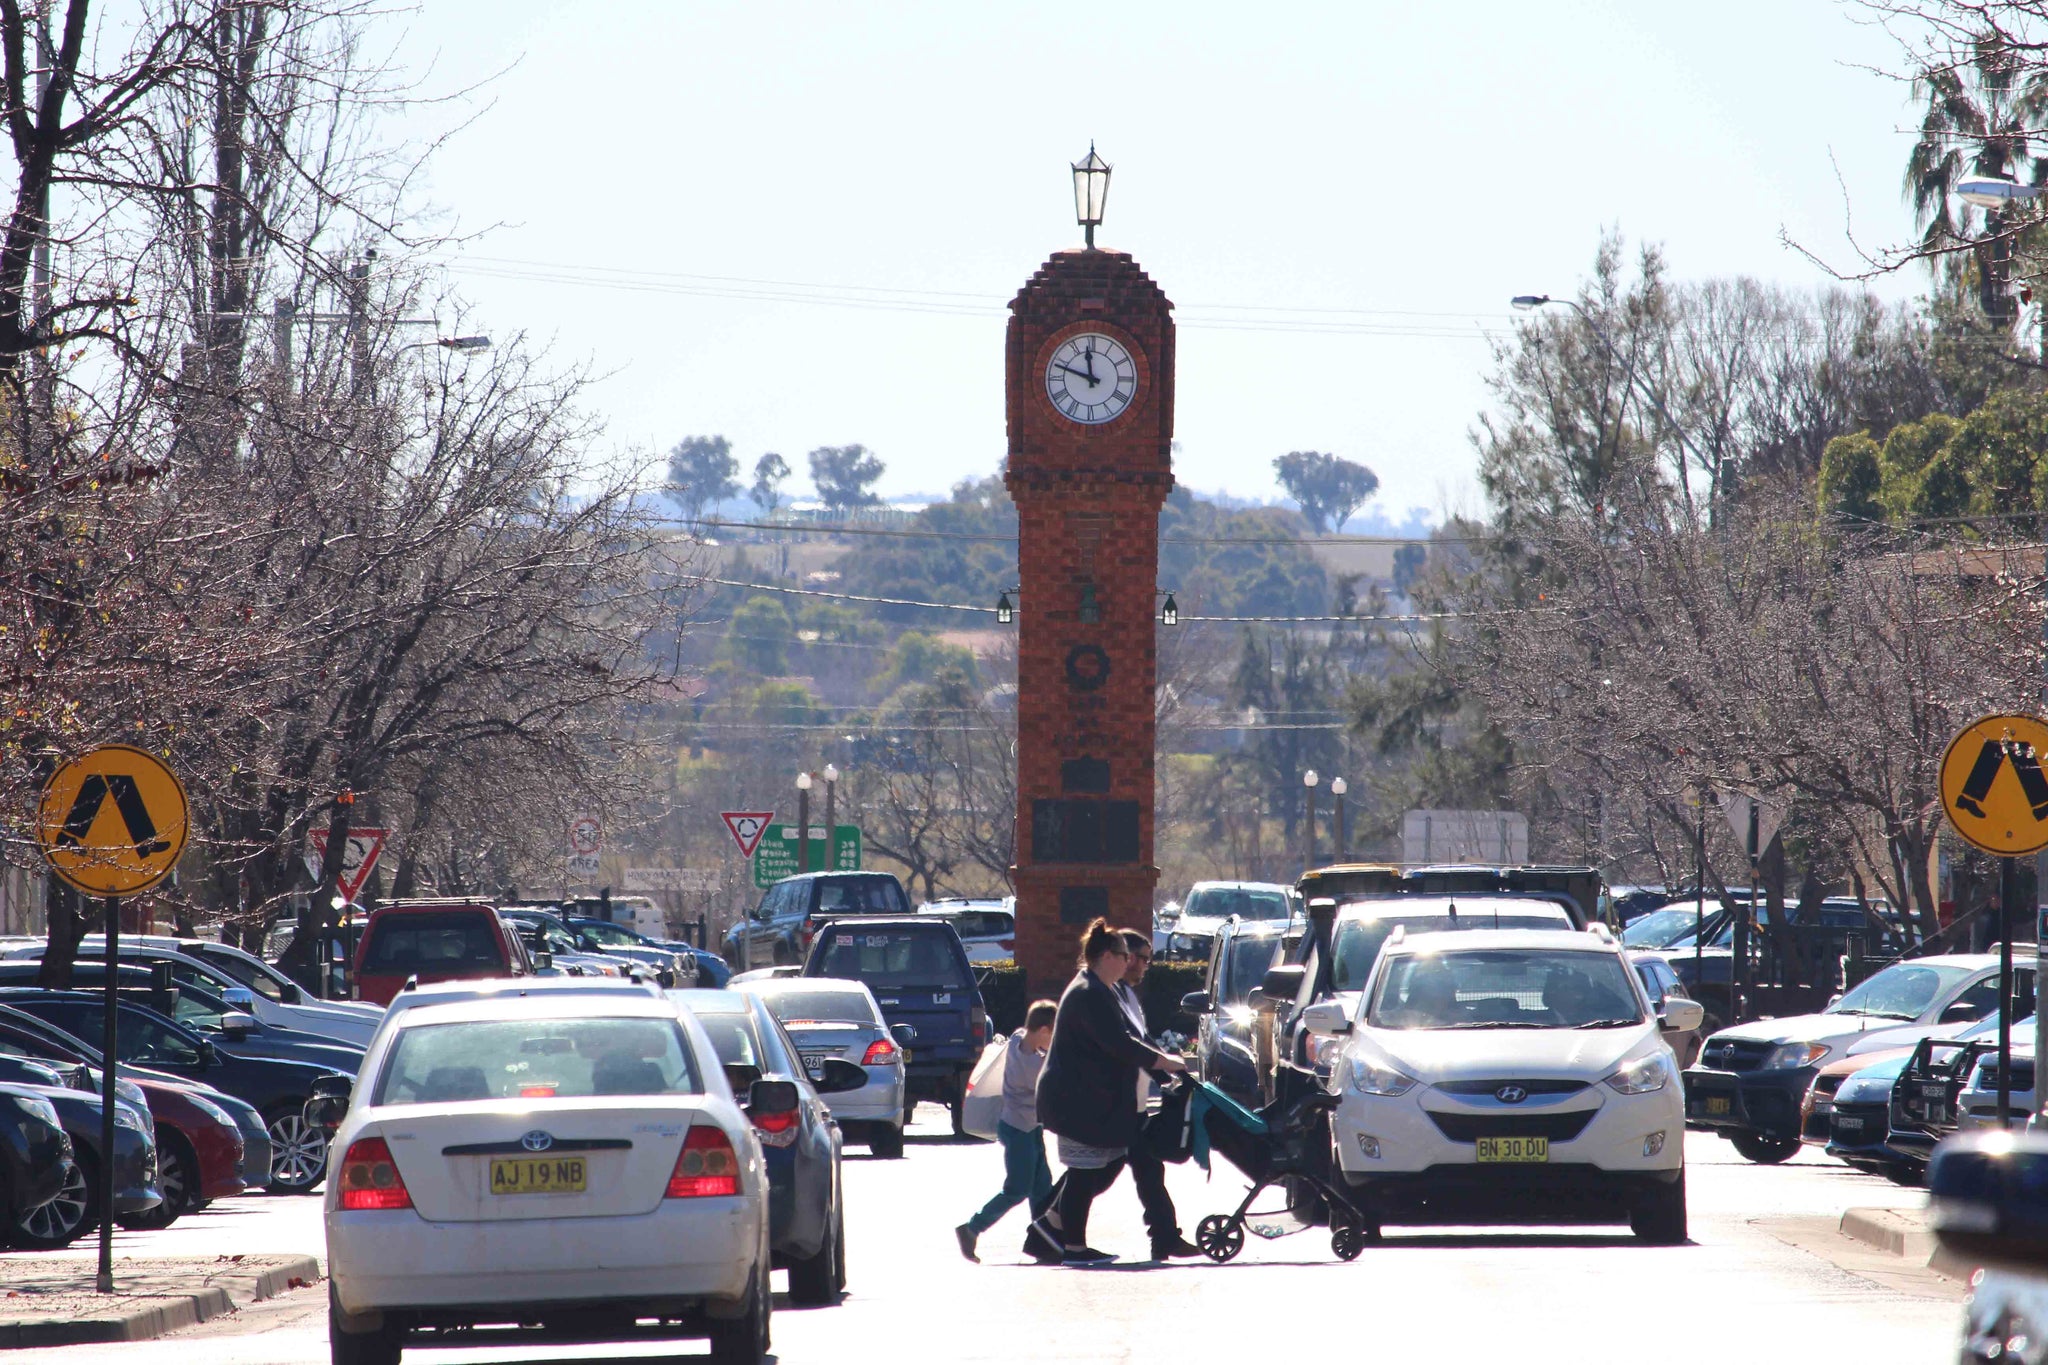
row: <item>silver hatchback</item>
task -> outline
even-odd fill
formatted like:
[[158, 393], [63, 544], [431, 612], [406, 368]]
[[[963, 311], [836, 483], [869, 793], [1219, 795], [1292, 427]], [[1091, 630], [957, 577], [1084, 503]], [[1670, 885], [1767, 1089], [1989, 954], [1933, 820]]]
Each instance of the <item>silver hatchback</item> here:
[[864, 1067], [869, 1082], [860, 1089], [823, 1096], [847, 1140], [866, 1143], [875, 1156], [894, 1159], [902, 1154], [905, 1117], [905, 1056], [903, 1040], [893, 1035], [871, 990], [860, 981], [806, 977], [736, 982], [736, 988], [761, 995], [797, 1046], [805, 1066], [815, 1076], [826, 1059], [839, 1058]]

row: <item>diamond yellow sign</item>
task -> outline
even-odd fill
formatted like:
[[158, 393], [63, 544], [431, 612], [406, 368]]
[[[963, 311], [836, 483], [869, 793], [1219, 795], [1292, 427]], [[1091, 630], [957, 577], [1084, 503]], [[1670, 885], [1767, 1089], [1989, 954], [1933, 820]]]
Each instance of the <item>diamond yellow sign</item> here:
[[2025, 715], [1994, 715], [1978, 719], [1957, 735], [1942, 758], [1939, 781], [1944, 813], [1962, 838], [1987, 853], [2010, 857], [2030, 855], [2048, 847], [2048, 776], [2041, 765], [2048, 756], [2048, 722]]
[[116, 897], [136, 894], [154, 887], [172, 871], [187, 842], [189, 806], [182, 784], [164, 763], [146, 751], [123, 745], [105, 745], [61, 766], [45, 784], [37, 813], [36, 836], [51, 870], [70, 886], [90, 895]]

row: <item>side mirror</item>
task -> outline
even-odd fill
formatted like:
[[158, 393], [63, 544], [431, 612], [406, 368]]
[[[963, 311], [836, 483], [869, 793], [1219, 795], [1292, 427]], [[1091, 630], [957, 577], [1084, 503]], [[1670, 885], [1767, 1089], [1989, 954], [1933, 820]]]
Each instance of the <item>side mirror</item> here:
[[761, 1079], [761, 1071], [759, 1067], [749, 1063], [727, 1063], [722, 1067], [729, 1086], [736, 1097], [747, 1095], [755, 1082]]
[[1301, 964], [1282, 964], [1270, 968], [1259, 985], [1250, 992], [1247, 1002], [1255, 1009], [1275, 1010], [1291, 1008], [1298, 997], [1308, 968]]
[[1934, 1152], [1927, 1172], [1932, 1227], [1943, 1247], [1971, 1263], [2034, 1270], [2048, 1267], [2048, 1139], [2039, 1134], [1996, 1131], [1956, 1135], [1941, 1143]]
[[1661, 1031], [1669, 1033], [1685, 1033], [1697, 1030], [1703, 1023], [1705, 1011], [1703, 1003], [1679, 997], [1667, 997], [1659, 1008], [1659, 1021]]
[[1953, 1002], [1943, 1010], [1938, 1021], [1943, 1024], [1975, 1022], [1982, 1015], [1973, 1003], [1962, 1001]]
[[911, 1047], [915, 1037], [915, 1030], [911, 1025], [897, 1024], [891, 1026], [889, 1031], [892, 1039], [900, 1049], [907, 1052]]
[[223, 1003], [231, 1009], [248, 1013], [254, 1011], [254, 992], [246, 987], [230, 987], [221, 991], [220, 995]]
[[278, 986], [279, 998], [281, 1003], [295, 1006], [301, 1004], [303, 1000], [303, 994], [296, 983], [286, 983]]
[[198, 1043], [199, 1065], [201, 1070], [208, 1069], [219, 1062], [219, 1054], [211, 1040], [201, 1038]]
[[829, 1058], [822, 1063], [818, 1076], [813, 1082], [813, 1087], [819, 1094], [836, 1094], [859, 1090], [868, 1083], [869, 1077], [864, 1067], [840, 1058]]
[[302, 1117], [306, 1123], [324, 1131], [331, 1136], [344, 1120], [351, 1103], [353, 1084], [352, 1078], [337, 1074], [317, 1078], [313, 1083], [311, 1095], [303, 1106]]
[[796, 1082], [780, 1080], [755, 1080], [748, 1091], [747, 1109], [750, 1116], [757, 1117], [786, 1114], [796, 1112], [802, 1100]]
[[1308, 1032], [1319, 1037], [1332, 1038], [1347, 1034], [1352, 1031], [1352, 1023], [1343, 1004], [1337, 1001], [1322, 1001], [1309, 1006], [1302, 1012], [1301, 1023]]
[[1180, 1002], [1181, 1011], [1197, 1015], [1209, 1012], [1213, 1006], [1212, 995], [1206, 989], [1185, 993]]
[[222, 1035], [231, 1040], [244, 1039], [259, 1028], [258, 1021], [250, 1014], [238, 1011], [230, 1011], [222, 1015], [220, 1024]]
[[535, 971], [543, 971], [553, 969], [553, 953], [544, 949], [532, 954]]

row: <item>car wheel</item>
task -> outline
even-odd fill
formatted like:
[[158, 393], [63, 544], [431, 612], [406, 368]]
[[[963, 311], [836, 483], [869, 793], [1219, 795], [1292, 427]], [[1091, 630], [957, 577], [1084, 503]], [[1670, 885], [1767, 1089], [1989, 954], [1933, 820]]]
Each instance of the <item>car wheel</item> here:
[[77, 1150], [63, 1185], [52, 1199], [18, 1216], [12, 1227], [10, 1240], [17, 1246], [30, 1249], [59, 1249], [67, 1246], [98, 1225], [98, 1167], [89, 1152]]
[[330, 1283], [329, 1329], [331, 1365], [398, 1365], [402, 1355], [402, 1338], [387, 1326], [363, 1334], [344, 1330], [335, 1294]]
[[1799, 1152], [1803, 1144], [1796, 1138], [1782, 1138], [1759, 1133], [1733, 1135], [1731, 1140], [1736, 1152], [1747, 1160], [1759, 1164], [1781, 1164]]
[[1639, 1239], [1653, 1245], [1683, 1245], [1687, 1240], [1687, 1206], [1685, 1180], [1682, 1170], [1679, 1179], [1670, 1185], [1658, 1187], [1630, 1211], [1630, 1229]]
[[272, 1148], [269, 1188], [274, 1193], [307, 1194], [324, 1178], [327, 1155], [327, 1140], [322, 1130], [305, 1121], [300, 1106], [287, 1104], [264, 1116]]
[[184, 1138], [166, 1127], [159, 1127], [159, 1162], [158, 1186], [163, 1200], [155, 1209], [116, 1218], [119, 1225], [130, 1230], [151, 1231], [168, 1227], [180, 1217], [198, 1207], [196, 1196], [201, 1184], [197, 1160]]
[[902, 1130], [881, 1122], [874, 1127], [870, 1141], [870, 1151], [876, 1157], [884, 1159], [898, 1159], [903, 1155], [904, 1141]]
[[845, 1246], [844, 1211], [842, 1203], [839, 1216], [835, 1223], [835, 1253], [834, 1257], [835, 1275], [835, 1289], [843, 1295], [847, 1281]]
[[838, 1244], [837, 1219], [835, 1215], [815, 1254], [805, 1258], [792, 1258], [789, 1265], [790, 1302], [805, 1307], [828, 1306], [837, 1300], [839, 1278], [836, 1266]]
[[[710, 1359], [724, 1365], [762, 1365], [770, 1346], [770, 1296], [764, 1265], [757, 1274], [756, 1281], [750, 1292], [746, 1311], [739, 1317], [732, 1319], [711, 1319], [709, 1326]], [[344, 1365], [338, 1359], [334, 1365]]]

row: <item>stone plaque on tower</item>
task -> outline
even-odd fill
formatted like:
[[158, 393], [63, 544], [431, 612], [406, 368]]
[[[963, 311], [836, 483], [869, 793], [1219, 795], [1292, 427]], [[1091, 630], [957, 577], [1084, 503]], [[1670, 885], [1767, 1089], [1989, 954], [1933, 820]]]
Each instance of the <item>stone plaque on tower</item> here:
[[1128, 255], [1091, 246], [1102, 199], [1097, 191], [1091, 223], [1081, 181], [1091, 165], [1108, 174], [1092, 152], [1074, 171], [1090, 247], [1054, 253], [1012, 300], [1006, 347], [1007, 458], [1004, 477], [1019, 516], [1016, 955], [1035, 992], [1052, 992], [1074, 972], [1079, 932], [1095, 916], [1148, 933], [1158, 868], [1154, 862], [1155, 705], [1158, 515], [1173, 482], [1171, 466], [1175, 334], [1169, 299]]

